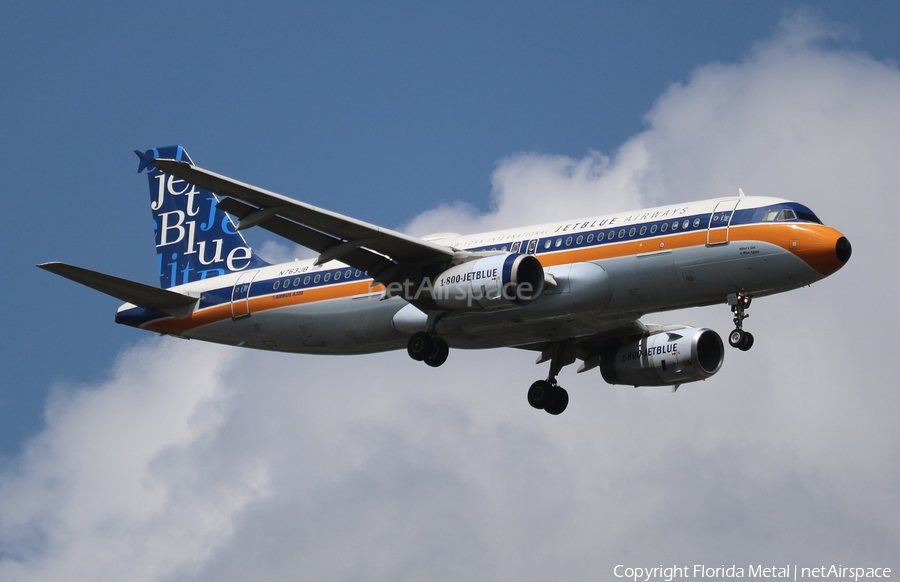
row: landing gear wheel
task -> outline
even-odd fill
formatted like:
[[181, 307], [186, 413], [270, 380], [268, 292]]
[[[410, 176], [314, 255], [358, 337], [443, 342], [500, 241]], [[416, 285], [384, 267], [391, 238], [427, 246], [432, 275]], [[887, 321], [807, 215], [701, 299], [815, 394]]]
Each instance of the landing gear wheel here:
[[419, 361], [423, 361], [429, 356], [435, 353], [436, 347], [436, 343], [434, 338], [426, 332], [417, 332], [410, 337], [407, 348], [408, 354], [413, 360]]
[[440, 338], [432, 338], [434, 345], [434, 349], [428, 356], [424, 358], [424, 362], [429, 366], [434, 367], [439, 367], [447, 360], [449, 353], [449, 346], [446, 341]]
[[560, 415], [566, 408], [569, 401], [569, 397], [567, 392], [564, 388], [557, 386], [554, 390], [551, 400], [544, 408], [545, 412], [552, 415]]
[[748, 351], [753, 346], [754, 340], [754, 336], [749, 332], [745, 332], [739, 329], [734, 329], [729, 335], [729, 344], [733, 347], [737, 348], [743, 351]]
[[576, 359], [577, 345], [574, 337], [550, 343], [542, 349], [542, 358], [538, 361], [545, 361], [549, 355], [551, 361], [549, 373], [546, 380], [540, 380], [533, 383], [528, 392], [528, 401], [531, 406], [537, 409], [542, 409], [552, 415], [559, 415], [568, 407], [569, 397], [567, 391], [558, 385], [556, 379], [560, 371], [564, 366], [573, 363]]
[[742, 330], [743, 322], [749, 315], [745, 312], [750, 305], [752, 299], [750, 295], [746, 295], [742, 293], [733, 293], [728, 296], [727, 303], [731, 306], [731, 310], [734, 315], [734, 320], [735, 328], [729, 335], [729, 344], [733, 347], [745, 351], [749, 350], [752, 346], [754, 342], [753, 335]]
[[527, 397], [530, 405], [534, 408], [539, 410], [544, 409], [551, 402], [554, 389], [551, 383], [545, 380], [540, 380], [533, 383], [529, 389]]

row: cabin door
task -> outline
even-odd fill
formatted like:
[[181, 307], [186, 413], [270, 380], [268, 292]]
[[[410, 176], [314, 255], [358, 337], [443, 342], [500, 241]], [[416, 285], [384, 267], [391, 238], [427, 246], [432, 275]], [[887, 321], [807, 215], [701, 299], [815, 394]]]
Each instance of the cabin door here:
[[249, 300], [251, 284], [258, 271], [254, 270], [249, 272], [242, 272], [239, 276], [233, 288], [231, 305], [232, 309], [232, 319], [235, 320], [250, 316]]
[[708, 228], [707, 246], [721, 245], [729, 243], [729, 235], [730, 225], [735, 209], [739, 202], [739, 199], [723, 200], [717, 204], [714, 211], [711, 216]]

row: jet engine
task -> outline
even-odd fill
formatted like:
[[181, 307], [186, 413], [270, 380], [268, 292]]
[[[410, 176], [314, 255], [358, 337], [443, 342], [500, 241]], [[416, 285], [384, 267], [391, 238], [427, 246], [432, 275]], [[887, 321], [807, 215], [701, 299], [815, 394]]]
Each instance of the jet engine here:
[[718, 372], [724, 360], [724, 346], [720, 337], [715, 331], [705, 328], [686, 328], [673, 331], [667, 331], [646, 336], [602, 357], [599, 364], [602, 376], [607, 383], [640, 386], [666, 386], [703, 380]]
[[543, 291], [545, 274], [541, 263], [532, 255], [507, 254], [492, 256], [468, 262], [449, 268], [433, 279], [430, 291], [432, 297], [439, 308], [451, 311], [478, 311], [505, 307], [525, 305], [538, 298]]

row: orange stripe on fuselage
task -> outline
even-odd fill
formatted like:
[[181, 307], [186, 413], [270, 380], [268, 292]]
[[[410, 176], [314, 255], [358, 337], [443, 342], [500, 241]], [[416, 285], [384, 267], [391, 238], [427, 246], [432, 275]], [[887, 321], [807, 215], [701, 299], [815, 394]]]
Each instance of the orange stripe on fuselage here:
[[[752, 242], [768, 242], [793, 253], [825, 277], [844, 265], [836, 258], [835, 245], [842, 234], [833, 228], [811, 223], [767, 223], [761, 224], [731, 226], [729, 232], [729, 243]], [[660, 235], [651, 238], [618, 242], [602, 242], [591, 247], [548, 251], [536, 256], [544, 267], [580, 262], [595, 261], [706, 245], [708, 233], [706, 229], [681, 233]], [[371, 281], [358, 281], [308, 289], [300, 289], [249, 299], [249, 313], [333, 299], [344, 298], [379, 292], [385, 288], [381, 285], [371, 285]], [[187, 318], [171, 318], [150, 322], [143, 328], [157, 332], [180, 335], [189, 330], [232, 318], [232, 303], [227, 303], [197, 311]], [[720, 227], [712, 230], [721, 231], [726, 227]]]
[[[278, 308], [333, 299], [381, 292], [384, 288], [381, 284], [372, 285], [370, 281], [359, 281], [322, 287], [277, 293], [249, 299], [249, 314]], [[179, 319], [172, 318], [150, 322], [143, 328], [158, 332], [178, 335], [194, 328], [232, 318], [232, 302], [195, 311], [191, 316]]]
[[838, 257], [836, 250], [837, 241], [844, 235], [835, 229], [827, 226], [811, 223], [776, 223], [774, 224], [759, 224], [736, 226], [731, 228], [730, 238], [731, 242], [744, 241], [761, 241], [776, 245], [794, 254], [823, 276], [828, 276], [840, 269], [844, 264]]

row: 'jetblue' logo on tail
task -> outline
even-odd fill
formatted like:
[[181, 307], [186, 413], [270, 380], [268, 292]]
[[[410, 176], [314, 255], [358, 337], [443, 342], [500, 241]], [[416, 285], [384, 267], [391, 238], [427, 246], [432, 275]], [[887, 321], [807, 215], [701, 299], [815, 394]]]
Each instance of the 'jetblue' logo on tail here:
[[[254, 255], [227, 215], [218, 208], [218, 201], [212, 193], [150, 166], [149, 181], [157, 251], [157, 258], [161, 286], [166, 288], [267, 264]], [[146, 157], [191, 160], [179, 145], [149, 151], [145, 154], [138, 154], [142, 161], [142, 169], [147, 166]]]

